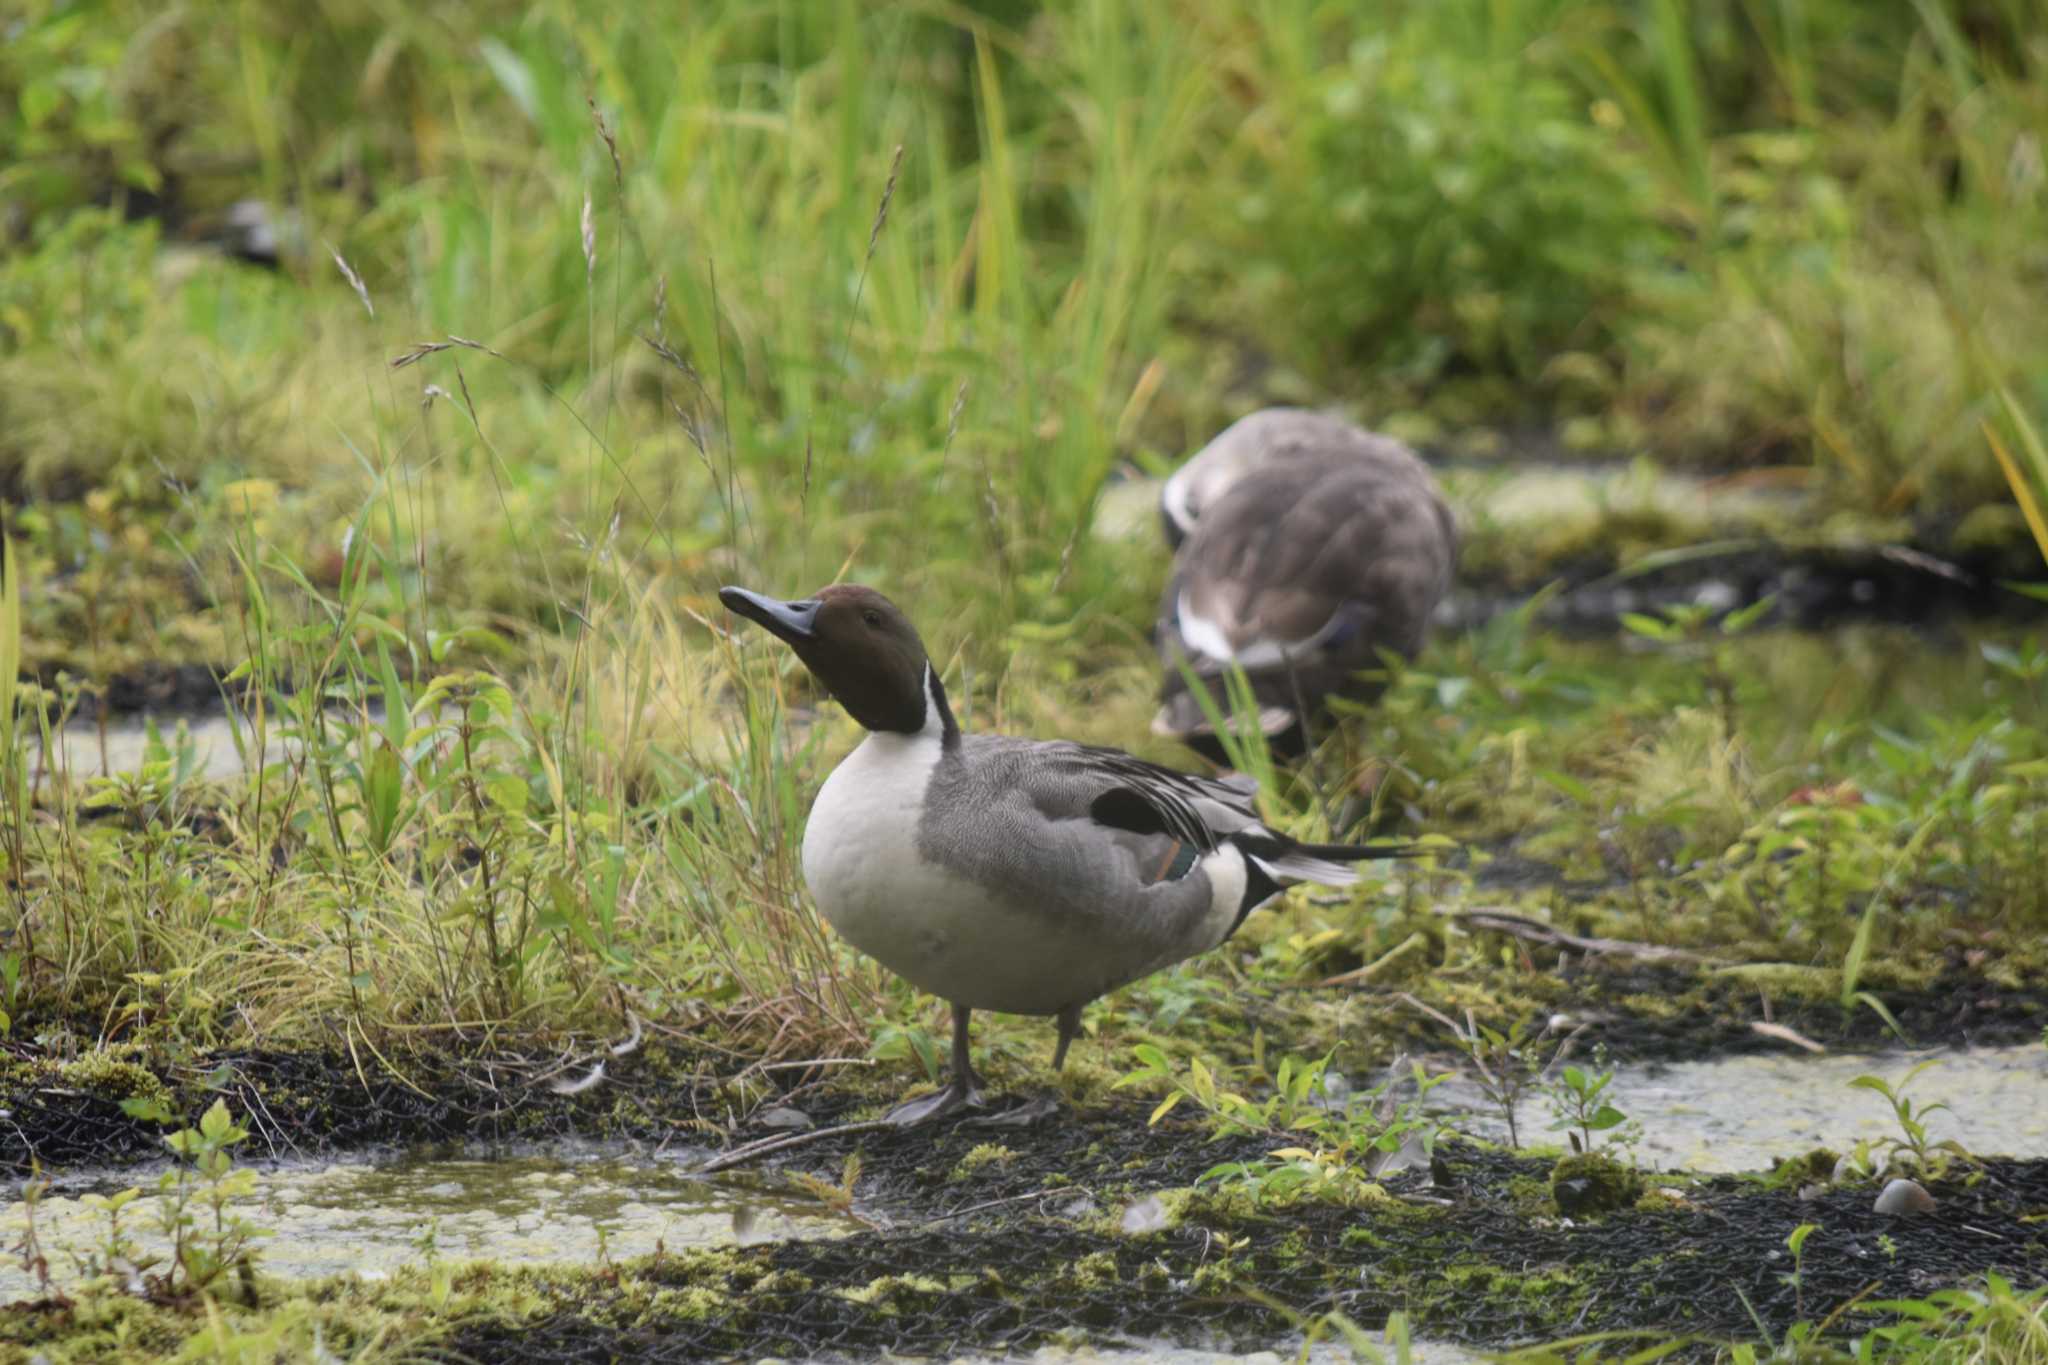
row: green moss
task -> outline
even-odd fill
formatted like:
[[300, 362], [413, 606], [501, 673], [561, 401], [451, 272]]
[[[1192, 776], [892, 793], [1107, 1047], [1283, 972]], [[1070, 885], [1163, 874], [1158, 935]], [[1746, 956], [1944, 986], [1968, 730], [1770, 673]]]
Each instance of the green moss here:
[[1642, 1179], [1635, 1170], [1600, 1152], [1563, 1157], [1552, 1170], [1549, 1183], [1550, 1198], [1559, 1213], [1572, 1218], [1593, 1217], [1633, 1204], [1643, 1193]]
[[1633, 1206], [1636, 1211], [1645, 1213], [1662, 1212], [1683, 1212], [1692, 1206], [1676, 1192], [1665, 1188], [1651, 1188], [1645, 1190], [1636, 1200]]
[[1753, 988], [1768, 990], [1778, 999], [1831, 1000], [1839, 998], [1841, 977], [1838, 969], [1780, 962], [1754, 962], [1714, 969], [1711, 974], [1715, 979], [1736, 981]]
[[1765, 1184], [1773, 1188], [1797, 1189], [1816, 1182], [1825, 1184], [1831, 1181], [1840, 1156], [1839, 1152], [1822, 1147], [1797, 1156], [1779, 1159], [1764, 1179]]
[[1106, 1250], [1088, 1255], [1073, 1263], [1063, 1277], [1077, 1289], [1084, 1291], [1102, 1288], [1117, 1283], [1121, 1276], [1115, 1256]]
[[1171, 1227], [1187, 1221], [1217, 1230], [1233, 1228], [1258, 1218], [1262, 1212], [1255, 1194], [1243, 1185], [1218, 1185], [1158, 1192]]
[[54, 1074], [60, 1083], [112, 1099], [146, 1098], [168, 1100], [171, 1092], [154, 1072], [130, 1059], [138, 1051], [131, 1046], [122, 1045], [93, 1052], [79, 1058], [58, 1064]]
[[1687, 1011], [1687, 1003], [1683, 997], [1664, 993], [1636, 992], [1619, 997], [1617, 1003], [1632, 1013], [1644, 1018], [1658, 1020], [1669, 1020], [1682, 1017]]
[[860, 1287], [833, 1291], [840, 1297], [870, 1307], [881, 1313], [891, 1314], [921, 1305], [921, 1301], [946, 1292], [948, 1287], [936, 1278], [912, 1274], [881, 1276]]
[[994, 1143], [985, 1143], [976, 1146], [967, 1152], [954, 1167], [949, 1177], [951, 1181], [964, 1181], [985, 1167], [1009, 1163], [1015, 1159], [1016, 1153], [1007, 1146]]
[[1557, 1211], [1548, 1181], [1531, 1176], [1517, 1175], [1507, 1181], [1506, 1190], [1512, 1210], [1523, 1217], [1549, 1216]]

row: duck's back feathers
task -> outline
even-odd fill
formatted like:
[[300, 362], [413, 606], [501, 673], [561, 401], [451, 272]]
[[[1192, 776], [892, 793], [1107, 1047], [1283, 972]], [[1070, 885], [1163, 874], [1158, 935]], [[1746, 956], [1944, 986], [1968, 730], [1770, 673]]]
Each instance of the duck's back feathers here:
[[1401, 844], [1317, 845], [1301, 843], [1265, 824], [1255, 808], [1256, 784], [1244, 777], [1209, 778], [1156, 765], [1119, 750], [1055, 741], [968, 735], [956, 763], [943, 764], [934, 777], [933, 810], [980, 809], [974, 834], [962, 840], [969, 823], [955, 818], [934, 822], [926, 844], [934, 858], [975, 876], [997, 875], [1012, 885], [1029, 885], [1046, 906], [1147, 919], [1180, 915], [1205, 918], [1212, 909], [1213, 884], [1226, 865], [1243, 870], [1243, 887], [1224, 933], [1284, 886], [1302, 880], [1342, 886], [1358, 880], [1353, 862], [1403, 853]]

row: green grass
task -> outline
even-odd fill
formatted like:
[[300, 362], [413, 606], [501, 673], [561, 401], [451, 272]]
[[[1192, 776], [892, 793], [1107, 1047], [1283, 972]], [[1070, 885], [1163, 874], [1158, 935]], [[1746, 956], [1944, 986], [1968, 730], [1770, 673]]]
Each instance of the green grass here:
[[[299, 17], [104, 3], [36, 9], [0, 56], [0, 231], [0, 461], [17, 541], [20, 655], [61, 709], [139, 661], [234, 665], [256, 701], [246, 743], [292, 742], [246, 789], [208, 789], [168, 744], [136, 778], [44, 773], [39, 807], [8, 791], [0, 968], [17, 1034], [58, 1018], [171, 1044], [348, 1035], [395, 1063], [416, 1043], [712, 1016], [749, 1055], [815, 1055], [919, 1024], [922, 1004], [824, 935], [808, 911], [794, 854], [810, 793], [853, 732], [770, 642], [721, 633], [720, 582], [794, 593], [843, 575], [909, 602], [970, 722], [1145, 748], [1156, 545], [1091, 533], [1098, 497], [1119, 469], [1168, 464], [1249, 405], [1312, 399], [1481, 455], [1533, 422], [1597, 452], [1787, 469], [1833, 518], [1940, 552], [2033, 550], [1982, 421], [2016, 439], [2042, 407], [2040, 5], [1385, 3], [1364, 11], [1292, 0], [879, 9], [852, 4], [698, 5], [688, 25], [560, 0], [419, 14], [367, 0], [326, 0]], [[1622, 660], [1541, 639], [1512, 621], [1440, 645], [1316, 769], [1334, 778], [1374, 754], [1423, 828], [1629, 880], [1570, 912], [1620, 935], [1907, 974], [1948, 930], [2024, 937], [2038, 928], [2044, 722], [2030, 647], [1917, 661], [1895, 636], [1721, 643], [1722, 689], [1703, 689], [1701, 640]], [[1158, 989], [1309, 980], [1331, 935], [1370, 962], [1476, 891], [1471, 871], [1435, 868], [1258, 921], [1245, 946]], [[1695, 521], [1611, 509], [1579, 539], [1479, 524], [1467, 560], [1536, 579], [1604, 534], [1634, 553], [1694, 537]], [[262, 272], [196, 244], [241, 196], [268, 200], [288, 241], [281, 270]], [[1312, 829], [1323, 802], [1297, 788], [1276, 807]], [[1447, 943], [1432, 965], [1456, 972], [1481, 950]]]

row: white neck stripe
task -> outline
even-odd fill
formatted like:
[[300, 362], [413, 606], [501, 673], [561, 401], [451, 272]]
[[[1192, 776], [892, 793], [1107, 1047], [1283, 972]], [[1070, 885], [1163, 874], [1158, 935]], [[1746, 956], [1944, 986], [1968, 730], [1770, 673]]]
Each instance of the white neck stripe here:
[[943, 737], [945, 726], [942, 712], [935, 695], [935, 679], [931, 664], [926, 662], [920, 688], [924, 709], [924, 718], [918, 732], [919, 736]]

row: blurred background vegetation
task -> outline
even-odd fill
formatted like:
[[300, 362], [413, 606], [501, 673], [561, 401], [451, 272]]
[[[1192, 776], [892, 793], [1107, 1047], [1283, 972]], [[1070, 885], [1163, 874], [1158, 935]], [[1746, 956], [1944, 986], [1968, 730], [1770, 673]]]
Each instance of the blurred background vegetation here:
[[[21, 743], [0, 750], [0, 1014], [207, 1044], [234, 1037], [483, 1038], [501, 1027], [683, 1025], [711, 1010], [760, 1055], [851, 1045], [937, 1056], [912, 992], [833, 944], [805, 909], [795, 836], [821, 773], [855, 736], [772, 640], [710, 631], [723, 581], [794, 595], [840, 576], [876, 583], [911, 608], [970, 725], [1076, 737], [1188, 762], [1146, 733], [1157, 675], [1147, 635], [1166, 560], [1139, 485], [1255, 406], [1326, 403], [1425, 446], [1465, 514], [1467, 582], [1520, 590], [1736, 533], [1802, 548], [1895, 546], [1966, 562], [1980, 582], [2042, 575], [2018, 490], [2048, 489], [2040, 415], [2048, 406], [2048, 0], [1112, 0], [740, 3], [16, 0], [0, 17], [0, 476], [19, 562], [0, 595], [0, 640], [56, 698], [22, 687]], [[2048, 651], [2026, 638], [1960, 651], [1900, 631], [1745, 638], [1698, 606], [1587, 649], [1532, 629], [1541, 600], [1441, 638], [1359, 727], [1407, 826], [1460, 840], [1461, 857], [1247, 926], [1260, 977], [1298, 985], [1428, 940], [1498, 850], [1570, 871], [1580, 901], [1532, 879], [1513, 903], [1581, 929], [1841, 967], [1812, 990], [1851, 1013], [1870, 987], [1929, 988], [1954, 943], [2010, 933], [2009, 981], [2037, 980], [2048, 795]], [[108, 773], [104, 733], [66, 760], [47, 729], [115, 677], [164, 662], [233, 667], [244, 784], [211, 784], [189, 734], [153, 734], [139, 771]], [[1120, 997], [1163, 1029], [1244, 967], [1220, 955]], [[1598, 495], [1502, 515], [1492, 494], [1563, 460], [1617, 472]], [[1320, 795], [1272, 782], [1276, 816], [1316, 837]], [[1442, 937], [1442, 959], [1520, 979], [1488, 942]], [[998, 1054], [1043, 1055], [1027, 1024]]]
[[[557, 637], [576, 609], [566, 584], [601, 541], [696, 605], [734, 571], [793, 592], [844, 570], [923, 599], [959, 630], [1001, 647], [1017, 622], [1127, 649], [1158, 566], [1085, 533], [1105, 480], [1177, 460], [1241, 411], [1269, 402], [1333, 403], [1455, 458], [1652, 458], [1805, 494], [1855, 532], [2025, 572], [2026, 530], [1983, 428], [2024, 452], [2028, 414], [2048, 410], [2047, 7], [2039, 0], [1238, 0], [698, 3], [683, 13], [565, 0], [478, 3], [31, 1], [0, 23], [0, 487], [28, 549], [27, 659], [99, 674], [138, 660], [236, 658], [212, 602], [240, 591], [225, 525], [285, 548], [314, 587], [337, 582], [349, 531], [375, 505], [398, 596], [442, 627], [491, 625], [520, 652]], [[491, 348], [443, 350], [395, 371], [390, 359], [453, 334]]]

